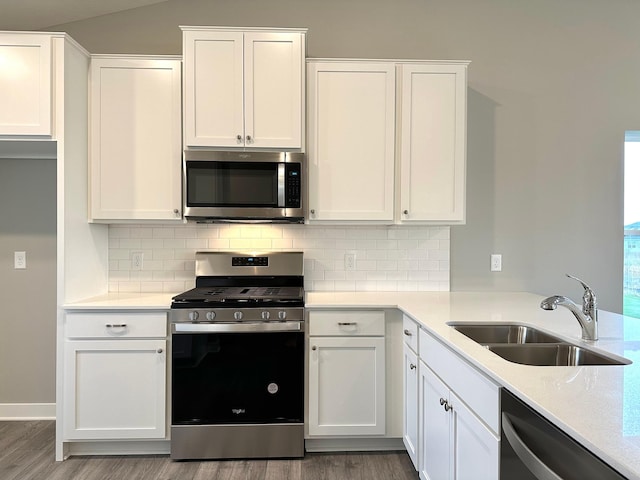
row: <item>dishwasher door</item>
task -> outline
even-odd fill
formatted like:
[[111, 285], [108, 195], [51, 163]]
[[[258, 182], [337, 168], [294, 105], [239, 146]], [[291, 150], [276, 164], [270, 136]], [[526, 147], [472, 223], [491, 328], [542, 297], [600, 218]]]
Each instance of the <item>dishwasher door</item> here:
[[618, 480], [627, 478], [620, 474], [512, 394], [503, 388], [501, 394], [502, 416], [500, 480]]

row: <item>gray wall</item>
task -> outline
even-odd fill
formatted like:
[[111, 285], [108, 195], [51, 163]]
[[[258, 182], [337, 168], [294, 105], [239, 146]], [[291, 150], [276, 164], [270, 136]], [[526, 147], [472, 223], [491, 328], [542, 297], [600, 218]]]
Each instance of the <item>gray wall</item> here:
[[[0, 403], [55, 403], [56, 273], [56, 160], [23, 159], [0, 159], [0, 304], [2, 308], [0, 316]], [[27, 270], [14, 270], [14, 251], [27, 251]]]
[[[562, 275], [568, 271], [591, 283], [598, 293], [601, 308], [620, 312], [622, 303], [622, 154], [625, 129], [640, 129], [640, 37], [637, 33], [640, 3], [625, 0], [538, 0], [534, 2], [504, 0], [275, 0], [267, 2], [252, 0], [172, 0], [159, 4], [51, 28], [66, 31], [93, 53], [181, 53], [181, 35], [177, 25], [212, 25], [308, 27], [308, 56], [315, 57], [470, 59], [468, 97], [468, 225], [452, 228], [451, 280], [452, 290], [523, 289], [545, 294], [560, 293], [579, 299], [581, 289]], [[503, 272], [489, 273], [489, 254], [494, 252], [503, 254]]]

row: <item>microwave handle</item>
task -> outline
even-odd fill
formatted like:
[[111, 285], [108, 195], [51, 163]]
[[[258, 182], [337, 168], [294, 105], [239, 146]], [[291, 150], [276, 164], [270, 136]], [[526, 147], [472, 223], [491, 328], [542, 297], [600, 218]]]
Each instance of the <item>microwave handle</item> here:
[[286, 176], [285, 163], [278, 163], [278, 169], [277, 173], [278, 177], [277, 185], [277, 189], [278, 207], [285, 208], [285, 186]]

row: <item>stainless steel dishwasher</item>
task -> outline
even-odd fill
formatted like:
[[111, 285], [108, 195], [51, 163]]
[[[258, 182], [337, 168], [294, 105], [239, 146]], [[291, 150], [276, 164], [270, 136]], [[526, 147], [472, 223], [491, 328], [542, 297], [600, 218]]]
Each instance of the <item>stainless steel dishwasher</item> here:
[[500, 465], [500, 480], [617, 480], [626, 478], [616, 471], [561, 430], [505, 389], [502, 389], [501, 397], [502, 411], [502, 429]]

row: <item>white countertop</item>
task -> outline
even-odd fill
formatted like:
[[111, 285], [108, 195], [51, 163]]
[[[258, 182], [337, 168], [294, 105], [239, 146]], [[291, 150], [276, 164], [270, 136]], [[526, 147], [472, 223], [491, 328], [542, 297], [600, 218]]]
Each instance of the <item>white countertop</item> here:
[[152, 309], [169, 310], [171, 303], [171, 299], [178, 293], [108, 293], [106, 294], [81, 300], [81, 301], [67, 303], [62, 306], [64, 310], [85, 310], [89, 309], [110, 310], [147, 310]]
[[[640, 320], [603, 311], [599, 312], [599, 341], [589, 344], [582, 342], [580, 325], [567, 309], [561, 308], [548, 312], [539, 308], [541, 296], [527, 293], [467, 292], [307, 292], [305, 308], [399, 308], [497, 382], [511, 391], [630, 479], [640, 480]], [[621, 356], [633, 361], [632, 365], [620, 366], [545, 367], [520, 365], [504, 360], [448, 326], [452, 321], [463, 322], [501, 322], [529, 324], [563, 337], [570, 341]], [[62, 306], [66, 309], [169, 309], [172, 294], [117, 294], [113, 293]]]

